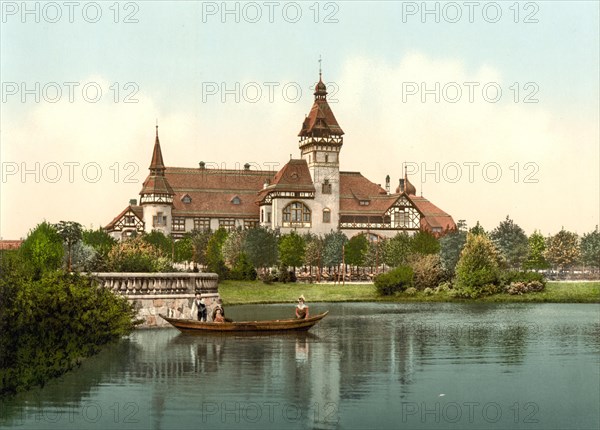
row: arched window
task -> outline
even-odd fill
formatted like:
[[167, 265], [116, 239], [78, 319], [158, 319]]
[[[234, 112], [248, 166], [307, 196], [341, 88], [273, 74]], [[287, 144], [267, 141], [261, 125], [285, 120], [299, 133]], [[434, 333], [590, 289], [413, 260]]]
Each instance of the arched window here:
[[311, 211], [307, 206], [300, 202], [292, 202], [283, 209], [283, 215], [282, 219], [284, 226], [288, 226], [293, 224], [297, 225], [300, 224], [304, 226], [310, 226], [311, 222]]
[[331, 221], [331, 211], [327, 208], [323, 210], [323, 223], [330, 223]]

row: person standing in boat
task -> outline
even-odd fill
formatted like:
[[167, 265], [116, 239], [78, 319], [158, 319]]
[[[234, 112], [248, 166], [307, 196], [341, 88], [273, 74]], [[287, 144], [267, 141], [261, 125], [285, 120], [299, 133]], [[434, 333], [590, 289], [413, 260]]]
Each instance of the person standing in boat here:
[[305, 303], [305, 299], [303, 295], [302, 294], [298, 299], [298, 304], [295, 311], [297, 319], [305, 319], [309, 317], [309, 310], [308, 305], [307, 307]]
[[192, 317], [197, 316], [197, 321], [207, 322], [207, 309], [204, 298], [201, 298], [201, 295], [198, 293], [196, 293], [196, 297], [193, 302], [191, 312]]

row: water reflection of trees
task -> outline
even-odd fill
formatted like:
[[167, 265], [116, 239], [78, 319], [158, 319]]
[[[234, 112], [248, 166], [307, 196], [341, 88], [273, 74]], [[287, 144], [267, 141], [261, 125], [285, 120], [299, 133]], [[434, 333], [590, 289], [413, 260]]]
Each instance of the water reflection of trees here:
[[44, 410], [65, 405], [74, 405], [81, 406], [84, 399], [89, 398], [91, 393], [99, 384], [122, 383], [123, 373], [127, 373], [127, 369], [134, 367], [141, 348], [131, 338], [125, 338], [116, 343], [107, 345], [98, 354], [83, 361], [80, 367], [68, 372], [56, 379], [51, 380], [42, 388], [34, 388], [10, 398], [0, 399], [0, 425], [18, 425], [24, 418], [24, 408]]

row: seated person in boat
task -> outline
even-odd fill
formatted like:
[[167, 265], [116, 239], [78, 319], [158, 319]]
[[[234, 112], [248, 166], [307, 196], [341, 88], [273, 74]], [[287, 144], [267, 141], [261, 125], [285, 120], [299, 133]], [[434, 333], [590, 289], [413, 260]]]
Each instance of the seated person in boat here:
[[213, 318], [213, 322], [216, 323], [224, 323], [225, 321], [224, 317], [223, 317], [221, 308], [217, 308], [216, 311], [215, 317]]
[[299, 319], [304, 319], [309, 317], [309, 310], [305, 303], [305, 299], [303, 295], [301, 295], [298, 299], [298, 304], [296, 307], [296, 317]]
[[218, 310], [220, 311], [222, 317], [225, 319], [225, 314], [222, 305], [218, 304], [214, 307], [214, 308], [211, 315], [212, 316], [212, 320], [214, 321]]
[[201, 294], [197, 293], [196, 292], [196, 296], [193, 302], [191, 310], [191, 317], [192, 319], [196, 317], [198, 321], [207, 322], [207, 309], [204, 298], [201, 298]]

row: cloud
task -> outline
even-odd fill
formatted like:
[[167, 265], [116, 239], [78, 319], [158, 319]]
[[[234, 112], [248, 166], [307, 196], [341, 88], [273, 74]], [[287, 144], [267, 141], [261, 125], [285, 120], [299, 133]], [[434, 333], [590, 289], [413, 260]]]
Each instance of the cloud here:
[[[478, 219], [488, 229], [495, 227], [507, 214], [530, 233], [537, 227], [547, 234], [556, 232], [562, 227], [582, 233], [592, 230], [598, 222], [599, 167], [597, 111], [577, 116], [549, 108], [543, 101], [544, 88], [535, 95], [541, 102], [529, 104], [521, 102], [530, 91], [520, 86], [518, 104], [512, 100], [516, 92], [493, 65], [482, 64], [473, 69], [456, 59], [434, 59], [413, 51], [394, 63], [364, 56], [348, 58], [338, 79], [327, 76], [339, 89], [331, 106], [346, 135], [341, 155], [341, 170], [360, 171], [375, 183], [383, 183], [386, 174], [391, 174], [394, 189], [405, 162], [409, 162], [417, 190], [456, 219], [465, 219], [473, 226]], [[137, 195], [147, 174], [154, 138], [154, 123], [158, 117], [163, 154], [167, 165], [196, 167], [199, 160], [216, 162], [230, 169], [248, 162], [284, 164], [291, 156], [299, 158], [297, 133], [312, 104], [312, 92], [305, 83], [300, 101], [284, 100], [279, 89], [292, 78], [282, 78], [272, 103], [266, 96], [255, 103], [242, 99], [238, 103], [218, 97], [202, 102], [200, 84], [188, 84], [197, 97], [193, 105], [169, 103], [177, 108], [165, 108], [152, 93], [139, 89], [135, 95], [137, 103], [122, 103], [123, 88], [115, 104], [109, 76], [89, 76], [81, 82], [97, 82], [103, 90], [103, 98], [95, 104], [83, 100], [18, 104], [13, 101], [2, 106], [2, 166], [0, 234], [5, 238], [18, 238], [42, 220], [76, 220], [87, 226], [105, 225]], [[491, 82], [503, 89], [501, 99], [494, 104], [483, 99], [481, 88]], [[427, 89], [447, 87], [437, 104], [432, 94], [421, 100], [420, 85], [424, 82]], [[476, 83], [473, 103], [469, 102], [466, 82]], [[464, 92], [457, 103], [448, 102], [457, 87]], [[420, 92], [410, 96], [407, 91], [415, 82]], [[246, 76], [244, 82], [264, 82], [259, 77]], [[61, 169], [61, 177], [56, 180], [56, 163]], [[31, 172], [22, 177], [23, 168]]]

